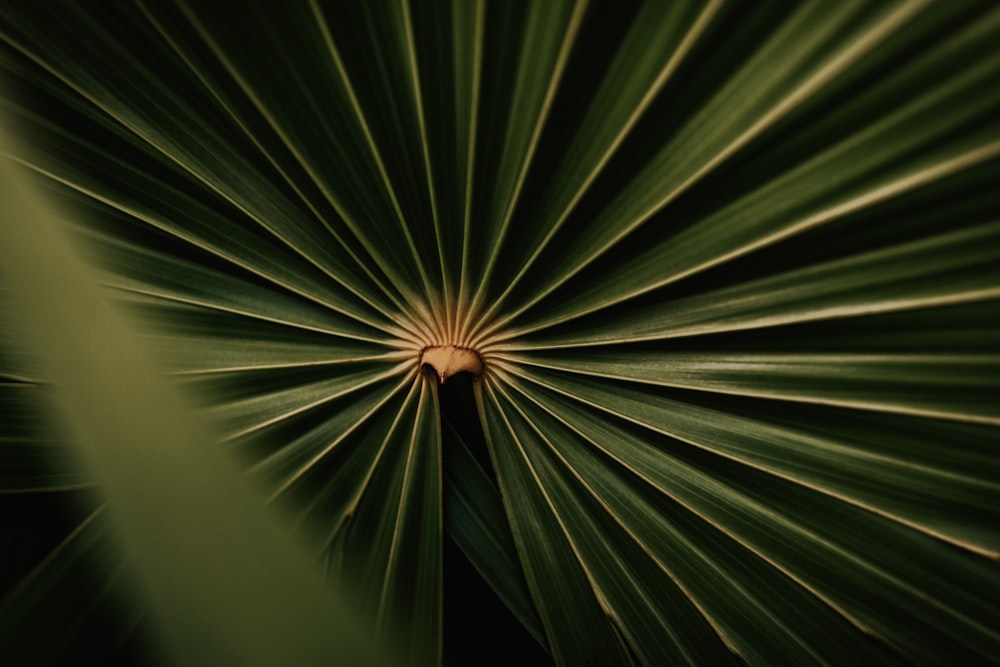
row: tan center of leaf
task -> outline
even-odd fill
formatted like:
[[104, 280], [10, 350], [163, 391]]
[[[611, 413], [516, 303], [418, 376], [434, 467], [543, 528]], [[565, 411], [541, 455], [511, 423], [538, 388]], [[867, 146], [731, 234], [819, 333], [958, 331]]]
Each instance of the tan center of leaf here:
[[470, 372], [478, 378], [483, 372], [484, 366], [482, 359], [476, 351], [469, 348], [448, 345], [443, 346], [431, 346], [424, 348], [421, 354], [420, 363], [422, 368], [429, 366], [434, 369], [441, 383], [445, 382], [447, 378], [461, 372]]

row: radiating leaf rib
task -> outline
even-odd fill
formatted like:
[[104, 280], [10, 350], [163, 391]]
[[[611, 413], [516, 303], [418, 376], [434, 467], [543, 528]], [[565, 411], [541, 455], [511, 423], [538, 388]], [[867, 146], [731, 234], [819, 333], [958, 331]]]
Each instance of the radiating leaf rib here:
[[[564, 437], [558, 439], [560, 457], [575, 469], [577, 476], [603, 508], [656, 563], [666, 575], [676, 582], [715, 626], [729, 647], [750, 663], [825, 664], [856, 660], [863, 655], [870, 664], [896, 664], [894, 657], [857, 633], [856, 628], [828, 607], [826, 603], [746, 551], [699, 517], [688, 516], [666, 503], [653, 501], [643, 490], [643, 479], [622, 474], [596, 453], [603, 447], [588, 430], [577, 426], [573, 413], [557, 408], [555, 403], [528, 392], [518, 382], [513, 386], [530, 401], [522, 407], [533, 414], [537, 424], [546, 420], [533, 409], [532, 402], [585, 441], [578, 444]], [[652, 577], [646, 585], [651, 587], [662, 575]]]
[[[680, 232], [668, 241], [636, 258], [612, 288], [617, 295], [592, 293], [587, 296], [603, 300], [600, 304], [575, 302], [566, 309], [575, 315], [587, 313], [637, 296], [680, 280], [860, 211], [927, 186], [959, 172], [995, 161], [1000, 155], [1000, 141], [995, 141], [953, 156], [943, 157], [940, 162], [920, 171], [900, 175], [886, 183], [853, 195], [792, 222], [758, 235], [760, 230], [772, 221], [765, 218], [753, 219], [754, 209], [748, 202], [738, 202], [719, 216], [704, 219], [692, 228]], [[776, 205], [777, 199], [785, 197], [784, 204], [790, 208], [800, 202], [789, 198], [782, 192], [758, 203], [759, 210], [768, 209], [769, 214], [778, 215], [789, 212]], [[711, 253], [711, 258], [696, 264], [700, 252]], [[739, 233], [723, 238], [723, 228], [728, 230], [739, 229]], [[664, 277], [663, 266], [670, 266], [673, 272]]]
[[191, 375], [299, 368], [327, 367], [336, 365], [373, 362], [400, 361], [413, 358], [412, 351], [387, 352], [360, 348], [352, 349], [341, 344], [336, 347], [318, 344], [311, 345], [253, 340], [226, 340], [213, 337], [184, 336], [176, 335], [153, 338], [152, 345], [170, 358], [178, 374]]
[[[344, 581], [346, 585], [367, 588], [367, 603], [373, 620], [377, 612], [377, 600], [381, 593], [370, 571], [363, 568], [374, 567], [370, 563], [365, 565], [361, 556], [364, 547], [359, 547], [355, 553], [349, 543], [353, 539], [351, 525], [355, 522], [358, 510], [376, 475], [392, 468], [393, 460], [386, 464], [381, 463], [387, 452], [409, 425], [416, 412], [421, 382], [420, 374], [411, 374], [406, 379], [409, 389], [402, 403], [388, 415], [392, 417], [375, 424], [376, 428], [374, 432], [367, 434], [362, 445], [367, 452], [365, 459], [350, 463], [353, 485], [326, 486], [323, 500], [336, 509], [323, 518], [329, 527], [325, 537], [325, 546], [331, 554], [331, 559], [337, 563], [333, 573], [335, 577], [343, 577], [345, 563], [352, 557], [356, 559], [355, 568], [361, 568], [368, 573], [363, 584], [351, 578]], [[393, 501], [389, 498], [381, 498], [382, 503], [373, 511], [380, 511]], [[374, 524], [370, 529], [378, 531], [380, 526]], [[358, 540], [375, 539], [368, 535]], [[369, 506], [374, 507], [377, 503], [372, 499]], [[330, 502], [331, 497], [337, 501], [335, 505]], [[355, 467], [362, 472], [355, 472]]]
[[298, 368], [306, 370], [328, 365], [333, 373], [339, 365], [373, 362], [400, 362], [414, 357], [413, 349], [404, 342], [381, 341], [377, 344], [353, 340], [253, 317], [155, 299], [142, 300], [135, 297], [126, 300], [137, 317], [146, 323], [150, 345], [161, 355], [163, 364], [174, 374], [189, 375]]
[[[864, 420], [852, 422], [841, 411], [830, 415], [814, 412], [811, 420], [797, 419], [777, 413], [727, 411], [585, 379], [513, 369], [518, 376], [582, 404], [573, 408], [562, 399], [518, 384], [517, 389], [558, 416], [561, 409], [596, 409], [624, 420], [851, 503], [961, 547], [992, 557], [1000, 556], [1000, 537], [981, 528], [999, 522], [1000, 486], [994, 481], [1000, 472], [983, 447], [984, 428], [950, 424], [899, 424], [895, 433], [883, 433]], [[947, 457], [940, 453], [945, 442]]]
[[[309, 86], [300, 78], [310, 75], [315, 68], [290, 67], [285, 71], [294, 78], [287, 83], [271, 71], [266, 84], [261, 83], [261, 72], [269, 73], [264, 65], [252, 63], [256, 54], [242, 49], [226, 48], [222, 42], [227, 32], [209, 29], [204, 11], [195, 11], [189, 4], [181, 3], [181, 7], [188, 19], [261, 113], [336, 211], [339, 217], [395, 287], [406, 299], [409, 311], [426, 324], [426, 313], [421, 308], [413, 284], [427, 285], [429, 280], [393, 189], [352, 91], [349, 80], [344, 78], [349, 104], [354, 105], [354, 122], [359, 123], [382, 179], [409, 252], [397, 253], [393, 243], [386, 241], [384, 232], [378, 225], [364, 224], [372, 213], [359, 211], [345, 204], [343, 193], [336, 192], [323, 172], [335, 167], [330, 160], [298, 135], [304, 126], [329, 127], [323, 112], [329, 114], [333, 109], [323, 110], [311, 91], [322, 93], [325, 89]], [[288, 111], [287, 106], [273, 103], [280, 85], [290, 85], [308, 104], [295, 110], [309, 119], [292, 120], [282, 119], [277, 115]], [[304, 37], [309, 35], [312, 48], [318, 49], [325, 36], [325, 20], [315, 21], [314, 14], [308, 23], [300, 16], [300, 27], [315, 24], [320, 31], [299, 31]], [[286, 61], [296, 56], [287, 50], [274, 50]], [[294, 14], [283, 13], [267, 20], [281, 20]], [[336, 134], [326, 129], [326, 133], [336, 146]], [[361, 163], [352, 162], [349, 171], [357, 172]], [[250, 63], [237, 63], [234, 58], [252, 59]], [[405, 270], [411, 267], [416, 270], [416, 274]]]
[[444, 429], [444, 522], [446, 531], [484, 579], [537, 642], [545, 647], [545, 633], [531, 597], [530, 591], [518, 558], [516, 545], [505, 516], [502, 498], [494, 483], [476, 460], [460, 436], [447, 422]]
[[[103, 70], [103, 78], [97, 80], [89, 72], [71, 64], [87, 58], [73, 53], [74, 48], [90, 49], [76, 42], [76, 33], [64, 36], [57, 49], [46, 47], [47, 57], [41, 57], [30, 47], [11, 37], [8, 33], [14, 27], [6, 26], [0, 36], [38, 64], [131, 133], [125, 139], [143, 148], [148, 147], [233, 206], [305, 260], [335, 280], [342, 280], [314, 255], [317, 250], [326, 246], [314, 225], [290, 218], [288, 210], [274, 204], [284, 198], [263, 178], [245, 168], [245, 161], [234, 147], [218, 138], [206, 121], [175, 98], [161, 94], [153, 106], [137, 106], [128, 96], [133, 87], [132, 83], [121, 83], [121, 77], [130, 82], [158, 79], [135, 59], [122, 54]], [[33, 18], [17, 14], [17, 29], [42, 44], [53, 44], [52, 37], [31, 24]], [[106, 38], [102, 43], [111, 52], [123, 49], [118, 41], [90, 18], [82, 15], [81, 20]], [[146, 88], [146, 95], [170, 90], [167, 86]], [[57, 63], [67, 69], [61, 71], [50, 63]], [[48, 23], [47, 28], [65, 23]], [[134, 23], [133, 30], [144, 27]]]
[[[318, 526], [316, 533], [325, 549], [341, 525], [355, 509], [360, 496], [385, 450], [386, 443], [412, 405], [413, 392], [403, 393], [408, 386], [412, 389], [413, 379], [408, 375], [399, 383], [383, 384], [378, 392], [374, 389], [355, 398], [355, 402], [342, 408], [334, 418], [327, 419], [295, 438], [255, 464], [248, 472], [279, 484], [269, 497], [271, 503], [283, 496], [297, 494], [301, 506], [296, 509], [304, 519], [311, 518]], [[261, 433], [259, 437], [266, 440], [274, 434]], [[273, 448], [273, 442], [265, 442]]]
[[496, 354], [501, 360], [591, 376], [623, 380], [653, 385], [828, 405], [986, 424], [1000, 424], [1000, 412], [984, 392], [995, 391], [1000, 360], [997, 355], [834, 353], [823, 354], [793, 353], [745, 354], [718, 350], [709, 354], [656, 352], [608, 352], [599, 359], [576, 353], [523, 356]]
[[546, 629], [549, 646], [559, 664], [604, 664], [627, 665], [632, 661], [604, 606], [595, 596], [589, 580], [551, 509], [541, 486], [526, 460], [516, 432], [507, 418], [488, 377], [475, 387], [477, 403], [514, 537], [535, 602]]
[[[155, 309], [158, 301], [167, 314], [195, 310], [242, 315], [248, 319], [275, 322], [291, 327], [326, 333], [332, 338], [374, 344], [389, 342], [391, 347], [397, 347], [402, 339], [412, 345], [418, 342], [409, 332], [385, 327], [380, 335], [379, 330], [365, 326], [289, 294], [265, 287], [258, 287], [238, 276], [232, 276], [192, 262], [161, 256], [148, 252], [121, 253], [122, 248], [116, 248], [102, 243], [103, 257], [110, 269], [118, 268], [130, 270], [128, 274], [108, 270], [102, 276], [102, 284], [124, 293], [123, 298], [144, 303]], [[392, 342], [389, 335], [401, 337]]]
[[[496, 169], [495, 184], [491, 187], [484, 232], [480, 236], [478, 259], [481, 267], [475, 282], [478, 286], [469, 309], [470, 317], [482, 307], [486, 287], [491, 279], [536, 148], [586, 9], [586, 0], [566, 1], [528, 4], [521, 47], [516, 57], [517, 66], [506, 126], [501, 130], [504, 138]], [[463, 323], [461, 340], [467, 340], [474, 323], [470, 319]], [[525, 118], [531, 122], [521, 122]]]
[[680, 3], [665, 6], [650, 2], [642, 7], [625, 39], [577, 133], [581, 140], [571, 143], [555, 182], [550, 188], [538, 219], [552, 221], [550, 225], [538, 226], [537, 241], [526, 245], [530, 252], [482, 319], [487, 322], [556, 234], [588, 189], [610, 160], [719, 11], [722, 3], [714, 0], [705, 4], [696, 18], [689, 15], [695, 7]]
[[[449, 312], [453, 305], [455, 294], [447, 262], [446, 238], [452, 231], [446, 228], [439, 211], [438, 195], [432, 163], [431, 150], [427, 120], [425, 116], [425, 104], [421, 87], [421, 78], [415, 42], [416, 38], [409, 3], [404, 1], [399, 3], [401, 10], [410, 79], [410, 94], [418, 127], [430, 209], [436, 243], [440, 274], [440, 288], [442, 304], [435, 306], [445, 311], [443, 319], [445, 323], [440, 329], [445, 340], [454, 340], [454, 334], [450, 329], [451, 316]], [[431, 104], [435, 101], [429, 100]]]
[[[999, 581], [996, 563], [979, 558], [967, 558], [954, 548], [841, 503], [773, 485], [769, 493], [759, 494], [759, 478], [742, 470], [730, 479], [733, 485], [765, 498], [768, 504], [779, 508], [800, 525], [814, 527], [838, 568], [857, 567], [858, 571], [841, 580], [842, 574], [809, 573], [805, 583], [859, 618], [875, 634], [906, 653], [911, 660], [942, 664], [958, 658], [973, 663], [995, 653], [1000, 638], [996, 630], [996, 612], [983, 604], [981, 585], [994, 586]], [[835, 590], [838, 578], [846, 588]], [[819, 562], [826, 557], [813, 555]]]
[[[420, 274], [425, 296], [430, 302], [434, 301], [434, 283], [429, 276], [425, 267], [426, 261], [418, 249], [410, 227], [418, 225], [416, 218], [424, 212], [411, 210], [407, 216], [397, 194], [372, 130], [339, 51], [335, 44], [328, 22], [318, 4], [314, 2], [310, 3], [330, 55], [334, 62], [337, 72], [345, 87], [357, 122], [360, 127], [392, 205], [394, 215], [400, 224], [410, 252]], [[386, 22], [396, 24], [400, 22], [403, 2], [390, 6], [383, 5], [381, 9], [396, 15], [394, 20]], [[398, 51], [401, 41], [398, 35], [394, 35], [389, 39], [385, 39], [383, 45], [387, 52]], [[429, 193], [431, 207], [434, 207], [433, 190]]]
[[[24, 147], [18, 150], [19, 160], [42, 175], [84, 196], [79, 198], [84, 205], [94, 207], [90, 199], [127, 216], [127, 227], [141, 227], [140, 221], [234, 264], [252, 273], [312, 299], [334, 310], [365, 321], [376, 322], [383, 317], [346, 296], [328, 288], [331, 269], [338, 274], [337, 283], [351, 283], [348, 291], [384, 313], [387, 309], [384, 303], [374, 298], [361, 280], [352, 280], [340, 259], [323, 249], [323, 244], [313, 244], [313, 249], [321, 254], [325, 272], [302, 262], [299, 256], [239, 223], [244, 214], [225, 213], [192, 194], [194, 183], [186, 191], [166, 182], [145, 164], [140, 166], [129, 158], [116, 158], [110, 149], [45, 123], [34, 116], [26, 116], [19, 107], [11, 110], [24, 118], [18, 123], [27, 133], [34, 126], [52, 135], [52, 154]], [[397, 317], [396, 325], [411, 326]], [[121, 173], [123, 164], [128, 164], [127, 176]], [[149, 153], [148, 158], [155, 163], [158, 157]], [[106, 118], [97, 117], [101, 123], [107, 124]]]
[[[401, 312], [406, 312], [406, 307], [394, 290], [387, 286], [371, 269], [368, 264], [334, 227], [327, 222], [324, 215], [292, 174], [290, 168], [283, 165], [278, 157], [265, 144], [265, 139], [256, 133], [250, 121], [244, 119], [237, 103], [226, 98], [225, 83], [220, 76], [213, 76], [204, 60], [199, 61], [191, 41], [174, 29], [168, 28], [163, 19], [154, 14], [157, 9], [140, 2], [139, 7], [146, 17], [156, 28], [162, 37], [169, 43], [177, 57], [181, 58], [219, 105], [223, 107], [231, 118], [243, 131], [246, 136], [267, 159], [284, 180], [295, 192], [317, 220], [323, 221], [326, 227], [356, 265]], [[344, 281], [343, 286], [349, 291], [357, 293], [358, 287], [354, 281]], [[339, 278], [343, 274], [335, 270]]]
[[[415, 112], [420, 132], [420, 159], [428, 175], [428, 209], [435, 222], [433, 230], [436, 238], [435, 261], [439, 264], [444, 278], [437, 312], [446, 340], [458, 340], [459, 330], [471, 295], [465, 294], [473, 285], [469, 276], [463, 277], [463, 270], [468, 272], [468, 245], [471, 239], [473, 181], [476, 145], [486, 8], [484, 3], [478, 0], [472, 2], [448, 0], [433, 11], [403, 3], [406, 14], [406, 40], [409, 47], [411, 67], [410, 79], [418, 83], [420, 108]], [[405, 108], [414, 104], [405, 96], [397, 106]], [[410, 86], [405, 80], [400, 92], [407, 92]], [[421, 170], [410, 168], [418, 180]]]
[[458, 293], [456, 298], [455, 329], [459, 330], [465, 317], [465, 311], [472, 297], [471, 259], [474, 182], [478, 123], [483, 63], [483, 49], [486, 11], [484, 0], [477, 0], [473, 3], [458, 0], [452, 3], [451, 13], [455, 28], [452, 33], [455, 72], [456, 140], [459, 155], [456, 172], [456, 204], [459, 208], [454, 218], [461, 221], [462, 228]]
[[[346, 395], [362, 390], [385, 379], [404, 374], [413, 369], [413, 363], [408, 361], [397, 365], [379, 364], [352, 373], [344, 372], [328, 379], [274, 391], [248, 389], [244, 373], [237, 374], [239, 385], [235, 386], [233, 378], [210, 376], [199, 380], [201, 390], [218, 402], [206, 412], [226, 434], [224, 439], [231, 440], [290, 418]], [[227, 390], [236, 395], [226, 395]]]
[[[252, 274], [336, 312], [374, 327], [385, 327], [384, 320], [370, 312], [360, 311], [351, 301], [327, 289], [293, 260], [282, 257], [281, 250], [264, 244], [257, 238], [205, 207], [197, 205], [193, 200], [183, 201], [185, 196], [176, 191], [165, 191], [153, 180], [145, 180], [141, 172], [131, 171], [128, 179], [141, 187], [147, 196], [157, 192], [163, 201], [182, 201], [182, 206], [170, 209], [164, 214], [149, 209], [120, 192], [101, 193], [91, 189], [82, 175], [68, 180], [33, 163], [25, 163], [29, 168], [115, 211], [116, 216], [125, 219], [121, 214], [191, 243], [200, 249], [217, 256]], [[119, 238], [89, 231], [86, 232], [100, 248], [129, 247], [128, 243]], [[394, 329], [412, 328], [412, 324], [396, 317]], [[192, 235], [190, 221], [201, 220], [203, 225]], [[154, 254], [145, 248], [132, 244], [131, 249], [144, 254]], [[177, 226], [176, 220], [185, 220], [186, 227]], [[211, 236], [198, 236], [200, 231], [207, 231]], [[86, 205], [92, 205], [85, 200], [80, 200]]]
[[875, 634], [911, 656], [932, 656], [943, 664], [945, 656], [963, 654], [973, 662], [994, 652], [1000, 638], [985, 619], [995, 615], [977, 592], [984, 581], [1000, 577], [995, 561], [989, 563], [841, 502], [786, 483], [742, 465], [671, 447], [669, 440], [639, 438], [584, 409], [572, 412], [572, 428], [648, 483], [711, 524], [811, 592], [869, 634]]
[[[360, 314], [350, 302], [337, 297], [330, 299], [324, 282], [314, 276], [304, 275], [291, 263], [291, 270], [272, 264], [262, 269], [234, 262], [236, 266], [223, 265], [216, 267], [205, 257], [181, 258], [164, 250], [147, 247], [142, 241], [126, 238], [130, 230], [117, 228], [119, 224], [130, 225], [133, 212], [123, 211], [126, 215], [117, 212], [105, 218], [110, 228], [102, 230], [80, 229], [79, 235], [109, 272], [105, 280], [139, 288], [151, 286], [160, 294], [169, 293], [171, 288], [180, 295], [197, 295], [203, 300], [207, 297], [221, 305], [240, 304], [248, 310], [264, 314], [273, 313], [288, 317], [311, 311], [310, 319], [327, 321], [346, 336], [376, 341], [388, 334], [414, 341], [420, 340], [409, 325], [397, 326], [373, 314]], [[271, 249], [258, 247], [253, 251], [262, 256]], [[228, 238], [230, 247], [238, 243], [232, 236]]]
[[[857, 9], [843, 3], [834, 8], [808, 4], [774, 34], [742, 76], [738, 74], [680, 134], [663, 148], [641, 174], [635, 177], [606, 209], [595, 216], [574, 238], [571, 246], [559, 254], [559, 265], [547, 267], [530, 299], [495, 322], [491, 329], [502, 327], [555, 290], [707, 175], [825, 86], [831, 83], [919, 12], [921, 2], [903, 3], [881, 13], [866, 25], [862, 19], [854, 31], [840, 31], [839, 50], [826, 43], [845, 23], [858, 23]], [[801, 32], [811, 35], [808, 40], [794, 38], [782, 31]], [[738, 100], [741, 113], [733, 113], [733, 104]], [[951, 109], [964, 115], [964, 105]], [[948, 171], [961, 167], [948, 163]], [[909, 181], [896, 186], [912, 187]], [[753, 69], [766, 68], [767, 75]]]
[[254, 303], [243, 296], [238, 302], [230, 304], [220, 303], [217, 299], [168, 293], [157, 293], [154, 288], [110, 274], [102, 286], [117, 291], [116, 297], [125, 305], [147, 314], [153, 321], [192, 317], [197, 314], [215, 317], [233, 317], [245, 320], [249, 326], [275, 325], [301, 331], [308, 335], [318, 334], [331, 336], [334, 340], [373, 343], [381, 342], [390, 348], [398, 349], [412, 345], [412, 341], [382, 340], [346, 335], [341, 331], [330, 327], [326, 317], [305, 311], [301, 312], [281, 313], [271, 316], [245, 307]]
[[[431, 380], [419, 374], [413, 374], [409, 395], [381, 442], [364, 478], [355, 488], [341, 512], [331, 548], [337, 555], [338, 564], [334, 573], [345, 589], [357, 595], [388, 641], [400, 642], [412, 664], [435, 664], [441, 660], [441, 549], [440, 434]], [[421, 546], [414, 549], [411, 540], [417, 541]]]
[[[996, 261], [1000, 254], [1000, 223], [992, 222], [814, 265], [735, 286], [703, 292], [693, 296], [640, 306], [610, 320], [597, 314], [589, 327], [575, 321], [572, 333], [546, 336], [545, 329], [559, 323], [559, 317], [576, 318], [587, 312], [572, 305], [546, 313], [546, 322], [518, 328], [517, 343], [498, 344], [497, 349], [525, 350], [656, 340], [892, 312], [1000, 298], [1000, 266]], [[539, 330], [536, 341], [523, 335]], [[606, 302], [594, 308], [606, 308], [613, 304]]]
[[[500, 385], [498, 391], [503, 397], [501, 407], [510, 423], [521, 453], [542, 491], [552, 512], [608, 615], [628, 641], [631, 649], [644, 664], [736, 664], [725, 637], [683, 589], [677, 588], [675, 577], [665, 577], [661, 563], [651, 562], [647, 546], [620, 532], [621, 524], [610, 522], [604, 507], [572, 488], [571, 478], [580, 481], [579, 473], [559, 452], [567, 443], [559, 438], [562, 434], [544, 426], [537, 413], [527, 414]], [[558, 462], [546, 459], [546, 449], [555, 454]]]
[[398, 510], [393, 523], [393, 532], [384, 575], [378, 614], [378, 625], [402, 635], [408, 658], [419, 664], [437, 665], [442, 659], [443, 595], [442, 547], [441, 434], [440, 416], [437, 408], [436, 379], [426, 376], [422, 378], [418, 409], [405, 459]]

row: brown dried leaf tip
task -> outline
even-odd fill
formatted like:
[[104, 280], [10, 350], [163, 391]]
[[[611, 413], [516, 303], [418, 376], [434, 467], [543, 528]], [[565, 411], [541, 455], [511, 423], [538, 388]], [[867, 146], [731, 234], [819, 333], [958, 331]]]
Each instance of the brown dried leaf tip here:
[[420, 364], [424, 372], [428, 372], [428, 368], [433, 368], [441, 383], [445, 382], [447, 378], [461, 372], [471, 372], [477, 379], [483, 372], [485, 367], [481, 356], [474, 349], [450, 345], [424, 347], [421, 353]]

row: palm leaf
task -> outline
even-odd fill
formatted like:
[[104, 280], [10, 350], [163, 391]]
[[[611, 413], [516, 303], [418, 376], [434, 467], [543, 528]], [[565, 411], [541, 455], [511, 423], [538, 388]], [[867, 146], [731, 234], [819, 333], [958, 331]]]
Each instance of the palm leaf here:
[[[463, 659], [487, 649], [463, 647], [444, 610], [477, 603], [452, 594], [445, 547], [452, 541], [535, 642], [558, 664], [981, 664], [1000, 656], [1000, 606], [985, 591], [1000, 589], [1000, 465], [997, 460], [1000, 317], [1000, 170], [1000, 11], [989, 2], [795, 3], [394, 2], [231, 6], [140, 2], [106, 7], [17, 2], [0, 8], [3, 116], [11, 129], [9, 153], [72, 219], [71, 234], [92, 256], [105, 290], [127, 309], [173, 379], [219, 430], [218, 444], [313, 549], [331, 586], [360, 601], [361, 616], [422, 664]], [[46, 379], [14, 326], [0, 329], [1, 490], [10, 498], [67, 493], [91, 484], [41, 405]], [[61, 598], [69, 574], [110, 567], [87, 551], [104, 525], [100, 514], [81, 523], [30, 576], [11, 587], [0, 613]], [[480, 359], [482, 375], [438, 382], [426, 360]], [[115, 609], [93, 584], [74, 604]], [[82, 633], [66, 619], [66, 656]], [[515, 651], [511, 637], [490, 640]]]

